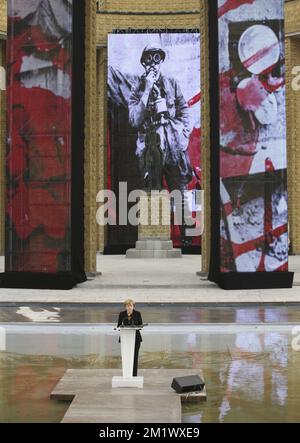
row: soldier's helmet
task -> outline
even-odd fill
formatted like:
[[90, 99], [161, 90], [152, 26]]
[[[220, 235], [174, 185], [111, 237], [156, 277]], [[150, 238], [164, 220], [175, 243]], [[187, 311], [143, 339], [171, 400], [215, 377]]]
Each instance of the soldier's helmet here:
[[153, 62], [157, 64], [165, 60], [166, 56], [165, 52], [162, 48], [157, 46], [147, 45], [144, 49], [140, 61], [142, 65], [146, 64], [150, 64]]

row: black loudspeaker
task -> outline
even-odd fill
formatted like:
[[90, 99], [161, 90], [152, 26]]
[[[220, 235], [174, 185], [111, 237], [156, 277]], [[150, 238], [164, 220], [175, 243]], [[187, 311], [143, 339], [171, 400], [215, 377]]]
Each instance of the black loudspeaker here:
[[191, 375], [193, 376], [178, 377], [173, 379], [171, 387], [177, 392], [175, 393], [182, 393], [191, 392], [202, 391], [205, 385], [204, 381], [197, 375]]

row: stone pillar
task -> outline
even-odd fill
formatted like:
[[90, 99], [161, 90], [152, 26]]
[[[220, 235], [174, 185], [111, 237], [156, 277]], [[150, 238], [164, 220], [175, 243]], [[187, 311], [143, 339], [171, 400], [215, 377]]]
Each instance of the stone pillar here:
[[86, 1], [86, 28], [85, 45], [86, 49], [85, 70], [86, 99], [85, 108], [85, 204], [85, 271], [88, 273], [96, 271], [97, 237], [97, 232], [96, 213], [97, 207], [96, 198], [98, 190], [97, 173], [97, 101], [96, 96], [97, 92], [96, 83], [96, 4], [92, 1]]
[[[108, 144], [107, 135], [107, 77], [106, 73], [107, 71], [107, 48], [102, 45], [97, 51], [97, 120], [96, 124], [97, 130], [97, 158], [96, 156], [97, 164], [97, 192], [108, 188], [108, 169], [111, 165], [107, 165]], [[97, 250], [102, 253], [104, 250], [106, 244], [107, 232], [107, 226], [97, 225]]]
[[[300, 91], [292, 87], [292, 82], [296, 76], [293, 73], [294, 66], [300, 66], [300, 40], [296, 37], [286, 37], [286, 56], [287, 90], [287, 136], [288, 158], [288, 182], [289, 204], [289, 227], [290, 249], [290, 253], [295, 254], [300, 254], [300, 227], [299, 223], [300, 213], [300, 204], [299, 200], [300, 186], [300, 178], [299, 174], [300, 162], [299, 150], [300, 128]], [[300, 24], [299, 31], [300, 33]]]
[[170, 240], [171, 236], [170, 215], [170, 200], [168, 194], [164, 193], [155, 193], [142, 196], [139, 201], [140, 218], [141, 222], [138, 228], [138, 239], [141, 240], [154, 238], [152, 239]]
[[207, 274], [209, 270], [210, 256], [211, 250], [210, 246], [211, 238], [211, 216], [210, 212], [211, 202], [211, 187], [210, 183], [211, 177], [210, 170], [211, 166], [210, 145], [210, 95], [209, 91], [210, 87], [210, 78], [209, 65], [208, 61], [210, 56], [209, 51], [209, 43], [208, 4], [208, 0], [207, 0], [201, 2], [200, 21], [201, 45], [201, 89], [202, 93], [201, 100], [201, 157], [202, 179], [202, 188], [204, 191], [205, 206], [204, 221], [204, 230], [201, 241], [202, 266], [201, 269], [202, 273]]
[[182, 255], [180, 249], [174, 249], [172, 240], [171, 239], [171, 230], [170, 215], [171, 211], [170, 206], [170, 199], [168, 193], [164, 192], [152, 191], [152, 193], [140, 197], [139, 203], [140, 223], [138, 229], [138, 240], [136, 244], [136, 248], [128, 250], [126, 254], [126, 258], [180, 258]]

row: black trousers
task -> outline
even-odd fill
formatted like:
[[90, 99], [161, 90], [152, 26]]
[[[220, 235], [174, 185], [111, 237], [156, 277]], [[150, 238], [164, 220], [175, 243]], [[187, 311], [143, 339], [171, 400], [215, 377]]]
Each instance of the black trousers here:
[[133, 376], [137, 376], [138, 364], [138, 357], [140, 346], [140, 341], [136, 341], [135, 344], [134, 360], [133, 371]]

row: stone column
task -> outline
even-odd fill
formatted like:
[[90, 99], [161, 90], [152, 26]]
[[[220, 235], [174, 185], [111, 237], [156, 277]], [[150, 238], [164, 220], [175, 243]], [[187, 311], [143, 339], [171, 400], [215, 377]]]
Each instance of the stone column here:
[[180, 258], [182, 255], [180, 249], [174, 249], [172, 240], [171, 239], [171, 223], [170, 216], [171, 212], [169, 195], [165, 192], [152, 191], [152, 193], [140, 197], [139, 203], [140, 223], [138, 229], [138, 240], [136, 244], [136, 248], [128, 250], [126, 254], [126, 258]]
[[210, 80], [209, 65], [208, 61], [210, 56], [209, 51], [209, 38], [208, 33], [209, 29], [208, 22], [208, 0], [201, 2], [200, 22], [201, 44], [201, 89], [202, 93], [201, 100], [201, 157], [202, 179], [202, 188], [205, 193], [204, 197], [205, 201], [205, 226], [201, 241], [202, 265], [201, 269], [202, 273], [207, 274], [209, 270], [210, 255], [211, 249], [210, 245], [211, 239], [211, 216], [210, 212], [211, 204], [211, 188], [210, 183], [211, 177], [210, 170], [211, 166], [210, 145], [210, 101], [209, 96]]
[[[293, 68], [300, 65], [300, 43], [299, 38], [291, 37], [286, 37], [286, 61], [287, 101], [287, 137], [288, 171], [289, 214], [289, 227], [290, 249], [290, 253], [295, 254], [300, 254], [300, 227], [299, 223], [300, 213], [300, 204], [299, 200], [300, 186], [300, 178], [299, 174], [300, 162], [299, 150], [300, 128], [300, 91], [293, 88], [292, 83], [296, 76], [293, 72]], [[300, 32], [300, 24], [299, 29]]]
[[95, 2], [90, 1], [86, 1], [86, 28], [85, 45], [86, 49], [85, 70], [86, 99], [85, 108], [85, 207], [85, 272], [92, 273], [96, 271], [97, 237], [96, 211], [97, 209], [96, 198], [98, 190], [97, 175], [97, 117], [97, 101], [96, 96], [97, 92], [96, 85], [96, 7]]
[[170, 215], [170, 200], [167, 194], [154, 193], [146, 196], [142, 196], [139, 201], [140, 215], [141, 222], [138, 228], [138, 240], [153, 239], [170, 240], [171, 236]]

